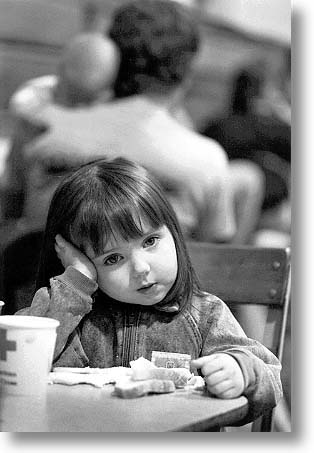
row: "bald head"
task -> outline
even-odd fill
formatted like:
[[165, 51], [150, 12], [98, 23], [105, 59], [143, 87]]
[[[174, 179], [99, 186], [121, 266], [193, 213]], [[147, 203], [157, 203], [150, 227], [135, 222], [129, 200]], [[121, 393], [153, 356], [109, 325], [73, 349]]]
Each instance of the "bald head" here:
[[60, 84], [59, 88], [65, 98], [66, 103], [73, 104], [91, 102], [99, 97], [105, 91], [111, 89], [117, 75], [120, 59], [119, 52], [114, 42], [108, 38], [99, 33], [93, 32], [78, 34], [65, 48], [61, 60], [59, 70]]

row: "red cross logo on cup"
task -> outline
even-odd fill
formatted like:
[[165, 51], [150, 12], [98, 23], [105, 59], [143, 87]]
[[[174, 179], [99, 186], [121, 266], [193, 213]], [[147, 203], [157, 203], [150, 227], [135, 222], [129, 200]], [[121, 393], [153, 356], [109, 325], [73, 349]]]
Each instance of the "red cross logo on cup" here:
[[7, 359], [7, 352], [10, 351], [16, 351], [16, 341], [13, 341], [7, 340], [7, 331], [6, 329], [0, 328], [0, 360], [2, 361], [6, 361]]
[[175, 365], [174, 361], [170, 360], [169, 359], [166, 363], [166, 366], [164, 367], [169, 368], [174, 368], [175, 366]]

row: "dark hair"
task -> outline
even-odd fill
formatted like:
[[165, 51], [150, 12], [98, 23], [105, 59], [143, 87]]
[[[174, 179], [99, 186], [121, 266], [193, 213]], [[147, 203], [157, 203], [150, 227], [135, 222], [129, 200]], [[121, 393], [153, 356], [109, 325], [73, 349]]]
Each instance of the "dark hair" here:
[[196, 23], [192, 17], [192, 12], [175, 2], [166, 0], [136, 0], [118, 8], [114, 15], [109, 32], [110, 37], [114, 40], [120, 50], [121, 57], [120, 66], [114, 89], [116, 97], [122, 97], [150, 91], [155, 92], [170, 90], [182, 82], [190, 67], [192, 59], [199, 46], [199, 35]]
[[232, 89], [231, 102], [231, 114], [245, 115], [251, 111], [251, 105], [252, 101], [260, 95], [261, 88], [262, 82], [262, 75], [252, 71], [248, 70], [243, 70], [235, 75]]
[[101, 253], [107, 241], [112, 235], [116, 238], [121, 237], [126, 240], [142, 236], [142, 232], [140, 219], [147, 220], [152, 227], [167, 226], [173, 237], [176, 249], [178, 262], [178, 272], [176, 281], [161, 305], [166, 304], [171, 301], [177, 301], [182, 309], [191, 298], [193, 293], [199, 293], [199, 287], [186, 248], [182, 233], [175, 214], [160, 186], [144, 168], [123, 158], [118, 158], [111, 161], [104, 159], [89, 163], [82, 166], [64, 179], [57, 189], [50, 204], [45, 232], [36, 288], [49, 286], [49, 279], [54, 276], [62, 274], [64, 270], [54, 250], [55, 238], [56, 234], [60, 234], [67, 240], [84, 252], [88, 243], [97, 254]]

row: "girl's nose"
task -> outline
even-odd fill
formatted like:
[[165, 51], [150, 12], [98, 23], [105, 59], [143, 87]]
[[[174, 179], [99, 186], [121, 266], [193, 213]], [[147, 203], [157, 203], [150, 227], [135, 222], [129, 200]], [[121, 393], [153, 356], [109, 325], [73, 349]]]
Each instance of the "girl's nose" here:
[[143, 254], [135, 254], [137, 255], [133, 256], [132, 263], [133, 272], [135, 276], [148, 274], [150, 270], [150, 266], [147, 260], [141, 255]]

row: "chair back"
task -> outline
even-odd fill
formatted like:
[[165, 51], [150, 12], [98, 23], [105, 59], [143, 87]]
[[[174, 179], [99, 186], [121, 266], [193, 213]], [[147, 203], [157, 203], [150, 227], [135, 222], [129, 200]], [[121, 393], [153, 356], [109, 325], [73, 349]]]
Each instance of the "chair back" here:
[[[274, 248], [259, 248], [251, 246], [240, 246], [220, 245], [205, 243], [189, 242], [187, 246], [195, 270], [200, 282], [202, 289], [221, 298], [230, 308], [248, 336], [259, 341], [274, 353], [281, 362], [282, 358], [290, 297], [290, 249]], [[271, 431], [272, 421], [272, 410], [253, 423], [252, 431]]]

